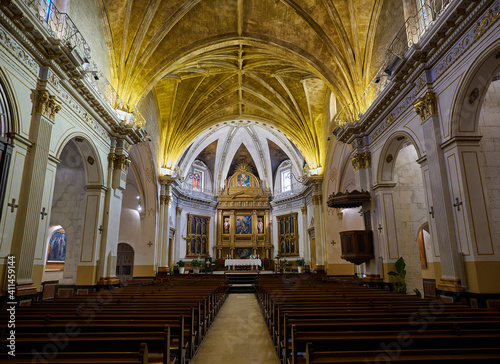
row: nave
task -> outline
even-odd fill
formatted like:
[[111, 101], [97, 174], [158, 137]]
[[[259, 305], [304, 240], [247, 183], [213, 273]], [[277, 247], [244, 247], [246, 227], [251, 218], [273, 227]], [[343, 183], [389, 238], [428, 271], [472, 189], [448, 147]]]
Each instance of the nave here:
[[231, 293], [227, 298], [197, 354], [192, 364], [280, 364], [276, 355], [258, 304], [254, 294]]

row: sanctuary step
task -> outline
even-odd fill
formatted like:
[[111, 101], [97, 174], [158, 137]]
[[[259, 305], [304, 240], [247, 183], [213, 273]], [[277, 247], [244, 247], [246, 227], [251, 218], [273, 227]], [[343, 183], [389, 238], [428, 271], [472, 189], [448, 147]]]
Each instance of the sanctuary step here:
[[246, 273], [229, 273], [229, 272], [225, 274], [229, 281], [229, 293], [255, 293], [255, 280], [259, 274], [250, 272]]

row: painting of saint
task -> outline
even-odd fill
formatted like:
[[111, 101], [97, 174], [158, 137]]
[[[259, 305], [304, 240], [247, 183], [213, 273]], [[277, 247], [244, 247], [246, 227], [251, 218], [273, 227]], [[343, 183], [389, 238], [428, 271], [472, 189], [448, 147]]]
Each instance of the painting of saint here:
[[225, 234], [229, 234], [230, 228], [229, 217], [224, 217], [223, 229], [223, 233]]
[[50, 261], [64, 262], [65, 260], [66, 249], [67, 239], [66, 235], [65, 230], [61, 228], [55, 231], [52, 235], [50, 239], [49, 244], [47, 260]]
[[245, 174], [241, 174], [237, 176], [237, 187], [249, 187], [250, 185], [250, 179], [249, 175]]
[[236, 234], [251, 234], [252, 232], [252, 216], [236, 216]]
[[263, 234], [264, 232], [264, 228], [263, 219], [262, 217], [258, 217], [257, 228], [257, 233], [259, 234]]

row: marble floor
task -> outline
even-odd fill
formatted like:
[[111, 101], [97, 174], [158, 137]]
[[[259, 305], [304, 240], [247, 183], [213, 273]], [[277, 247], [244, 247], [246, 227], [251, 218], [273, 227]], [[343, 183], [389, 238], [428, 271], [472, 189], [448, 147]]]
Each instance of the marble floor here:
[[254, 294], [230, 294], [217, 316], [192, 363], [195, 364], [280, 364], [273, 348], [272, 341], [270, 337], [256, 298]]

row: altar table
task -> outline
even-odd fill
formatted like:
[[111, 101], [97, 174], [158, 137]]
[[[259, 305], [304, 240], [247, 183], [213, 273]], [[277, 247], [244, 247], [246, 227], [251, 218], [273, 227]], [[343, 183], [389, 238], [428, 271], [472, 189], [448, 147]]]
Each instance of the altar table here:
[[226, 259], [225, 262], [225, 267], [231, 267], [232, 270], [235, 270], [235, 266], [251, 266], [251, 267], [253, 271], [255, 266], [258, 266], [257, 267], [262, 265], [262, 263], [261, 259]]

